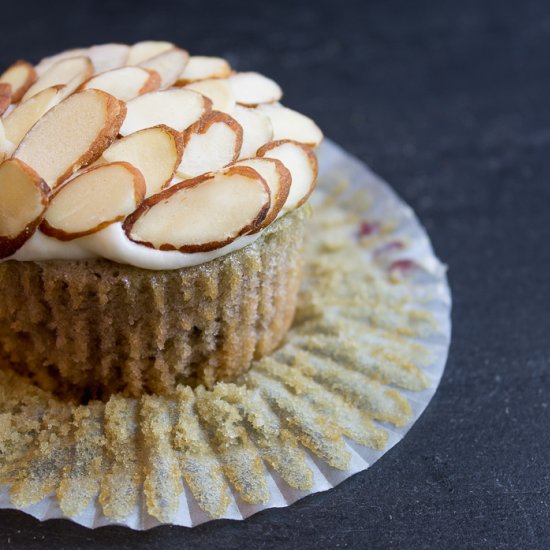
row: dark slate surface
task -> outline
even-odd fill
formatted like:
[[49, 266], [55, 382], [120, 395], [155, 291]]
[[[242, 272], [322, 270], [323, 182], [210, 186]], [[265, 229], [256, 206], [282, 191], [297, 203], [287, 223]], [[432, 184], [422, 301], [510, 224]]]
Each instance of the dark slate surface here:
[[429, 408], [404, 440], [373, 467], [328, 492], [309, 497], [286, 509], [264, 511], [244, 522], [218, 521], [191, 530], [167, 526], [139, 534], [120, 528], [104, 528], [93, 532], [64, 521], [39, 522], [15, 511], [0, 511], [0, 547], [5, 548], [311, 548], [550, 548], [550, 378], [550, 216], [550, 4], [544, 0], [463, 0], [459, 2], [412, 0], [284, 2], [218, 6], [207, 1], [131, 4], [113, 0], [102, 6], [92, 0], [58, 5], [43, 0], [32, 8], [27, 1], [4, 5], [0, 47], [0, 66], [19, 56], [34, 60], [57, 49], [112, 40], [134, 41], [148, 37], [174, 39], [194, 52], [226, 55], [240, 69], [255, 68], [275, 77], [284, 87], [288, 104], [313, 116], [330, 136], [383, 175], [416, 211], [432, 237], [437, 252], [448, 265], [454, 299], [454, 335], [449, 363], [439, 390]]

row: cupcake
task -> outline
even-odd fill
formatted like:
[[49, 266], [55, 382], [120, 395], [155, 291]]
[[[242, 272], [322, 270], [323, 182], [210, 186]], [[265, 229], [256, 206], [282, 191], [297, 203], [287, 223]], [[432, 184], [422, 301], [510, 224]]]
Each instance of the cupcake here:
[[68, 51], [41, 61], [37, 66], [19, 60], [0, 76], [0, 260], [0, 354], [16, 370], [43, 386], [53, 379], [58, 393], [76, 399], [107, 398], [116, 392], [135, 397], [145, 393], [172, 395], [179, 384], [213, 386], [217, 381], [233, 381], [249, 367], [252, 360], [270, 353], [280, 344], [293, 319], [302, 272], [302, 248], [308, 214], [307, 200], [316, 185], [317, 163], [313, 149], [322, 141], [322, 133], [312, 120], [278, 103], [283, 93], [275, 82], [255, 72], [235, 72], [222, 58], [193, 56], [167, 42], [141, 42], [132, 46], [109, 44]]

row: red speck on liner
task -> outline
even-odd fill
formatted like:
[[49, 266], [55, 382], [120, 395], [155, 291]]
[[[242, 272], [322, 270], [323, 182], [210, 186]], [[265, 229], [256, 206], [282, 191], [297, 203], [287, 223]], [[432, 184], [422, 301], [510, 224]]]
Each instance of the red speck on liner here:
[[396, 272], [407, 273], [411, 272], [414, 269], [418, 267], [418, 265], [415, 261], [408, 259], [395, 260], [397, 261], [392, 262], [388, 269], [389, 273], [391, 274]]
[[362, 221], [359, 226], [359, 237], [365, 237], [371, 235], [378, 231], [380, 228], [380, 224], [377, 222]]

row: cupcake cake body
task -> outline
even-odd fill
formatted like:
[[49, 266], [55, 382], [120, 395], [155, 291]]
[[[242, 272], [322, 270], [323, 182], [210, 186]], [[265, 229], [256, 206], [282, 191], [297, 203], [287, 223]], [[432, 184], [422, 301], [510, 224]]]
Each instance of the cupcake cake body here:
[[280, 343], [292, 321], [301, 277], [304, 223], [308, 213], [306, 202], [316, 183], [317, 163], [313, 150], [323, 136], [312, 120], [279, 104], [282, 93], [277, 83], [255, 72], [234, 72], [225, 60], [191, 55], [169, 43], [145, 42], [129, 46], [111, 44], [66, 52], [43, 60], [35, 67], [20, 60], [0, 77], [2, 121], [0, 131], [0, 351], [16, 369], [44, 384], [53, 378], [59, 381], [59, 391], [69, 391], [79, 398], [106, 397], [118, 391], [135, 396], [145, 392], [171, 394], [179, 383], [213, 385], [217, 380], [230, 381], [246, 370], [253, 358], [269, 353]]

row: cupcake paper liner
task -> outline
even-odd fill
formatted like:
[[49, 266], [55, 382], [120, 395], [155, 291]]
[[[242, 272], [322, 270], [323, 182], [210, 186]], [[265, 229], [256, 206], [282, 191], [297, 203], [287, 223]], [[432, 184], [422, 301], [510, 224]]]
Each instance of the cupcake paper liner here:
[[216, 383], [212, 388], [180, 386], [174, 396], [147, 395], [136, 399], [114, 394], [106, 403], [95, 401], [79, 406], [64, 402], [9, 370], [0, 370], [0, 507], [20, 509], [41, 520], [65, 517], [90, 528], [117, 523], [135, 529], [147, 529], [163, 523], [192, 526], [217, 518], [243, 519], [265, 508], [286, 506], [309, 494], [329, 489], [355, 473], [366, 469], [404, 436], [429, 403], [442, 376], [450, 340], [450, 294], [443, 265], [435, 257], [428, 238], [410, 208], [361, 163], [327, 140], [319, 149], [320, 177], [318, 189], [312, 198], [314, 212], [305, 259], [305, 277], [294, 322], [283, 343], [272, 354], [253, 362], [251, 369], [234, 383]]
[[252, 244], [207, 263], [179, 270], [151, 271], [101, 260], [50, 261], [30, 262], [8, 261], [0, 265], [0, 302], [5, 306], [0, 312], [0, 348], [18, 371], [32, 378], [39, 387], [54, 388], [59, 396], [94, 398], [105, 400], [114, 392], [136, 397], [145, 393], [170, 394], [179, 383], [211, 386], [219, 380], [232, 380], [247, 369], [255, 355], [262, 356], [274, 349], [288, 331], [295, 310], [303, 266], [303, 237], [310, 207], [306, 206], [277, 220]]

